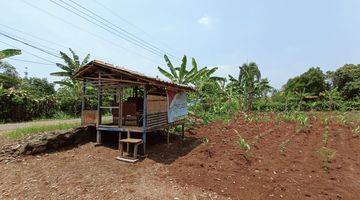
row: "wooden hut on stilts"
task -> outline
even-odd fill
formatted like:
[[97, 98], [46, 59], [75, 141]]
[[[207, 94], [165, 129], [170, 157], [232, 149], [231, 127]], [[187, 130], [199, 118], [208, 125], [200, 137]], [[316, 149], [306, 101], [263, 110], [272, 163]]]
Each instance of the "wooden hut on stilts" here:
[[[184, 118], [187, 114], [186, 93], [195, 90], [189, 86], [181, 85], [165, 81], [155, 78], [127, 69], [109, 64], [98, 60], [95, 60], [82, 67], [75, 73], [74, 78], [82, 81], [83, 85], [82, 92], [82, 112], [81, 119], [83, 125], [92, 124], [96, 126], [97, 133], [96, 137], [96, 141], [99, 145], [102, 139], [102, 135], [108, 132], [119, 132], [119, 145], [120, 155], [118, 159], [126, 161], [133, 162], [137, 160], [137, 156], [138, 146], [142, 147], [144, 156], [146, 153], [146, 139], [147, 133], [166, 129], [172, 126], [181, 125], [182, 129], [182, 134], [184, 134]], [[86, 109], [87, 88], [90, 86], [97, 91], [97, 109]], [[132, 157], [123, 155], [124, 146], [129, 151], [129, 144], [134, 145], [134, 152]], [[142, 138], [133, 138], [131, 133], [142, 133]], [[113, 119], [109, 121], [105, 119], [104, 114]], [[126, 133], [126, 137], [122, 139], [122, 133]]]

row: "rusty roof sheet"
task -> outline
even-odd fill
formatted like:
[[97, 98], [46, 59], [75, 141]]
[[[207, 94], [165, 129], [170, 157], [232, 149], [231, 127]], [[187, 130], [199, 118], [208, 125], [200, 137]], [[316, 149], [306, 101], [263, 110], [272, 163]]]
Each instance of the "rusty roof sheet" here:
[[82, 73], [86, 71], [89, 68], [94, 66], [108, 68], [108, 69], [112, 69], [116, 71], [120, 74], [124, 72], [125, 72], [132, 75], [132, 76], [151, 81], [147, 84], [151, 85], [151, 82], [156, 82], [156, 83], [161, 85], [173, 87], [181, 89], [190, 90], [194, 91], [196, 89], [192, 86], [181, 84], [174, 83], [170, 81], [163, 80], [157, 77], [152, 77], [136, 71], [128, 69], [124, 67], [116, 66], [112, 64], [108, 63], [98, 60], [94, 60], [79, 69], [75, 72], [74, 78], [77, 79], [81, 78]]

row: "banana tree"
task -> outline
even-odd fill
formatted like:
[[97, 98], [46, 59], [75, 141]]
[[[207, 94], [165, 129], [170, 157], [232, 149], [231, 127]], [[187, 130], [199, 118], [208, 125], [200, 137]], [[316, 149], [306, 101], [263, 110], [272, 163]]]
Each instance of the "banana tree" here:
[[2, 59], [4, 59], [21, 54], [21, 50], [15, 49], [7, 49], [0, 51], [0, 70], [3, 72], [0, 72], [0, 83], [6, 88], [12, 87], [16, 85], [19, 81], [18, 80], [18, 74], [15, 67]]
[[262, 78], [264, 79], [260, 79], [255, 85], [255, 91], [256, 95], [258, 95], [260, 97], [267, 97], [267, 94], [273, 89], [270, 85], [269, 80], [266, 78]]
[[260, 82], [261, 75], [260, 71], [256, 63], [252, 62], [248, 64], [246, 63], [239, 67], [239, 75], [237, 79], [230, 75], [229, 74], [229, 78], [231, 82], [230, 84], [236, 88], [240, 94], [244, 97], [245, 103], [245, 109], [249, 111], [252, 107], [253, 102], [255, 93], [255, 89], [256, 84]]
[[60, 52], [60, 55], [63, 60], [65, 64], [57, 63], [56, 64], [62, 71], [55, 72], [51, 73], [50, 74], [54, 76], [64, 77], [66, 78], [60, 81], [55, 81], [53, 82], [61, 85], [65, 85], [70, 87], [74, 87], [75, 81], [71, 80], [72, 77], [79, 68], [83, 66], [88, 62], [90, 58], [90, 54], [87, 54], [81, 63], [79, 57], [70, 47], [69, 49], [71, 53], [71, 55], [70, 56], [63, 52]]
[[204, 67], [198, 70], [198, 66], [196, 61], [193, 57], [191, 60], [191, 68], [189, 71], [187, 68], [187, 57], [184, 55], [182, 59], [182, 62], [180, 67], [175, 68], [169, 59], [167, 55], [164, 55], [164, 58], [168, 68], [169, 68], [169, 72], [160, 67], [158, 67], [158, 69], [162, 74], [173, 82], [175, 83], [182, 84], [190, 84], [190, 83], [198, 86], [199, 84], [208, 80], [220, 81], [224, 81], [225, 79], [221, 77], [212, 76], [218, 68], [217, 67], [211, 68]]

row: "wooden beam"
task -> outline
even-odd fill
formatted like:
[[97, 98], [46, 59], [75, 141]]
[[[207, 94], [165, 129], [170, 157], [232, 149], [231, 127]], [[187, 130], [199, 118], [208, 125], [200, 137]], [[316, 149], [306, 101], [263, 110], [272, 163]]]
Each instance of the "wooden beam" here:
[[122, 121], [123, 105], [123, 89], [121, 86], [119, 93], [119, 116], [118, 121], [119, 119], [118, 123], [119, 127], [122, 127]]
[[85, 124], [84, 123], [84, 120], [83, 113], [85, 109], [85, 103], [86, 87], [86, 81], [83, 81], [82, 86], [81, 101], [81, 125]]
[[147, 89], [148, 88], [144, 87], [144, 91], [143, 104], [143, 133], [142, 137], [143, 143], [143, 152], [145, 156], [146, 154], [146, 139], [147, 123], [147, 118], [146, 120], [147, 116]]
[[[101, 78], [102, 82], [103, 81], [112, 81], [122, 83], [132, 83], [140, 85], [144, 85], [148, 83], [147, 82], [143, 82], [135, 81], [120, 79], [112, 78]], [[92, 80], [96, 80], [100, 79], [100, 78], [90, 77], [84, 77], [85, 79]]]
[[99, 84], [98, 91], [98, 96], [97, 113], [97, 130], [96, 141], [99, 145], [101, 142], [101, 130], [98, 129], [101, 124], [101, 108], [100, 108], [102, 103], [101, 102], [101, 89], [102, 91], [101, 86], [101, 72], [99, 72], [98, 75], [99, 76], [98, 83]]

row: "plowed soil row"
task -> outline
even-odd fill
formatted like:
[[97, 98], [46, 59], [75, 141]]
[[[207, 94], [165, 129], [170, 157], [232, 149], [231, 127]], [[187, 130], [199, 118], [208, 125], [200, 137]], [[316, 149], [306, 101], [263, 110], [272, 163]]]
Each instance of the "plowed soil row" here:
[[[340, 124], [334, 120], [330, 122], [328, 141], [326, 145], [323, 141], [325, 126], [319, 118], [311, 117], [308, 126], [300, 130], [299, 125], [294, 122], [279, 122], [271, 115], [272, 120], [267, 122], [246, 122], [241, 119], [233, 120], [230, 124], [216, 123], [202, 127], [192, 132], [196, 138], [206, 138], [203, 143], [186, 155], [176, 160], [170, 167], [170, 174], [175, 177], [177, 181], [185, 185], [194, 185], [236, 199], [333, 199], [360, 199], [360, 137], [354, 137], [350, 126]], [[323, 168], [323, 158], [318, 150], [324, 146], [336, 152], [334, 158], [329, 162], [330, 169], [327, 173]], [[245, 159], [245, 152], [238, 144], [240, 134], [251, 146], [250, 151], [246, 154], [250, 162]]]

